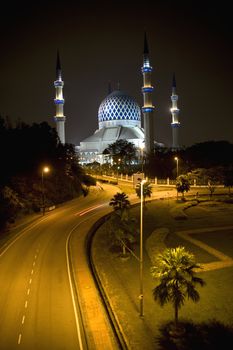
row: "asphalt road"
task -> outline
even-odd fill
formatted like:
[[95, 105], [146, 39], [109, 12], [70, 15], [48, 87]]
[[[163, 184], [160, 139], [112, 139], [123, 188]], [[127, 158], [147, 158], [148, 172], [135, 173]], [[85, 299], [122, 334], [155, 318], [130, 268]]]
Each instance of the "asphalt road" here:
[[[28, 349], [33, 350], [86, 349], [88, 344], [89, 349], [109, 350], [118, 348], [113, 340], [113, 335], [110, 331], [110, 325], [106, 322], [107, 317], [100, 317], [104, 312], [97, 300], [97, 294], [89, 272], [88, 274], [84, 250], [85, 241], [84, 236], [93, 223], [109, 209], [108, 203], [114, 194], [120, 190], [113, 186], [103, 185], [108, 190], [88, 195], [87, 197], [74, 200], [35, 220], [30, 224], [21, 225], [14, 230], [18, 235], [6, 245], [0, 249], [0, 350]], [[85, 334], [89, 334], [89, 339], [85, 342], [82, 325], [80, 319], [74, 285], [78, 281], [78, 294], [82, 296], [81, 303], [89, 317], [82, 317], [85, 321]], [[171, 195], [166, 191], [158, 193], [152, 198]], [[71, 256], [69, 260], [68, 248], [69, 242], [72, 242]], [[75, 272], [74, 284], [71, 281], [71, 271]], [[134, 194], [131, 203], [138, 200]]]
[[75, 305], [75, 298], [71, 281], [69, 268], [67, 242], [73, 228], [83, 221], [87, 219], [88, 215], [93, 215], [93, 211], [106, 207], [112, 194], [111, 190], [106, 196], [106, 192], [99, 196], [93, 195], [70, 202], [64, 206], [53, 211], [40, 218], [23, 230], [19, 229], [17, 238], [3, 248], [0, 254], [0, 349], [6, 350], [25, 349], [51, 350], [56, 349], [86, 349], [83, 340], [82, 328], [80, 324], [77, 309]]

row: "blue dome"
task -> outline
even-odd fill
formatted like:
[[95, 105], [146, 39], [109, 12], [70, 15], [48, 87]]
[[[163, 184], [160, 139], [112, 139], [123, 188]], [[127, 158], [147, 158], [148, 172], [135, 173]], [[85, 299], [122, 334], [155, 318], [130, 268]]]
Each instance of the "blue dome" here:
[[120, 91], [121, 90], [116, 90], [107, 96], [100, 105], [98, 112], [99, 128], [118, 125], [127, 126], [137, 126], [141, 127], [141, 114], [139, 105], [137, 104], [135, 100], [124, 92]]

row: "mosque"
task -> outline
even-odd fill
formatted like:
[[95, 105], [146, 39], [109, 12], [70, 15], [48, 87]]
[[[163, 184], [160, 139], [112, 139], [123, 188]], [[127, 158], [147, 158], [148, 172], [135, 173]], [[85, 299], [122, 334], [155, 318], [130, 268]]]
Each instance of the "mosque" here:
[[[152, 93], [154, 89], [151, 83], [152, 68], [150, 64], [147, 38], [145, 33], [144, 41], [143, 64], [141, 70], [143, 77], [143, 85], [142, 89], [143, 99], [143, 105], [141, 109], [134, 98], [119, 89], [112, 91], [109, 88], [109, 93], [105, 99], [101, 102], [98, 112], [98, 129], [90, 136], [81, 141], [79, 146], [74, 146], [78, 153], [81, 164], [90, 163], [96, 161], [102, 164], [105, 160], [103, 153], [108, 146], [120, 139], [124, 139], [134, 144], [139, 153], [142, 148], [144, 153], [149, 153], [157, 146], [163, 147], [164, 145], [155, 141], [153, 131], [154, 109], [152, 102]], [[56, 78], [54, 84], [56, 91], [56, 97], [54, 100], [56, 107], [56, 115], [54, 119], [56, 123], [57, 132], [60, 139], [61, 143], [65, 144], [65, 124], [66, 118], [63, 113], [64, 102], [63, 93], [64, 82], [62, 80], [62, 75], [59, 54], [57, 55]], [[172, 130], [172, 148], [175, 149], [179, 148], [179, 143], [178, 132], [180, 125], [178, 117], [179, 111], [177, 106], [178, 96], [176, 93], [176, 81], [174, 74], [172, 85], [172, 94], [171, 98], [172, 104], [171, 112], [172, 120], [171, 124]], [[142, 125], [142, 114], [143, 116], [143, 128]]]

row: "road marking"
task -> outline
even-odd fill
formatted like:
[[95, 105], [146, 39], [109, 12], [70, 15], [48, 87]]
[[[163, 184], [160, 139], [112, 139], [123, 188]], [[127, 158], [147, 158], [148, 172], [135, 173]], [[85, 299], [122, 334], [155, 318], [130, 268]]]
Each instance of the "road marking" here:
[[28, 288], [27, 293], [28, 296], [30, 293], [30, 288]]
[[22, 335], [20, 333], [18, 339], [18, 344], [22, 343], [21, 342], [21, 339]]
[[31, 271], [31, 274], [35, 273], [34, 272], [33, 268]]
[[80, 326], [77, 312], [75, 300], [73, 286], [71, 278], [71, 273], [70, 271], [71, 269], [69, 261], [69, 249], [68, 251], [69, 240], [71, 236], [72, 233], [78, 225], [80, 224], [76, 225], [75, 226], [70, 232], [67, 238], [66, 243], [66, 253], [67, 267], [69, 282], [70, 286], [71, 294], [73, 305], [74, 313], [75, 317], [76, 327], [78, 338], [80, 350], [83, 350], [83, 346], [81, 334]]
[[35, 264], [35, 260], [33, 263], [33, 266], [35, 266], [36, 262]]
[[9, 248], [18, 240], [28, 231], [29, 231], [40, 224], [42, 222], [46, 220], [47, 219], [46, 217], [42, 219], [34, 224], [33, 224], [30, 226], [22, 230], [21, 233], [18, 234], [14, 240], [12, 240], [0, 254], [0, 257], [4, 255]]
[[26, 299], [25, 303], [25, 307], [26, 309], [28, 305], [28, 301]]
[[29, 283], [30, 285], [32, 282], [32, 278], [30, 278]]
[[36, 259], [37, 258], [37, 254], [35, 254], [34, 258]]
[[22, 320], [22, 324], [24, 324], [25, 320], [25, 315], [23, 315]]

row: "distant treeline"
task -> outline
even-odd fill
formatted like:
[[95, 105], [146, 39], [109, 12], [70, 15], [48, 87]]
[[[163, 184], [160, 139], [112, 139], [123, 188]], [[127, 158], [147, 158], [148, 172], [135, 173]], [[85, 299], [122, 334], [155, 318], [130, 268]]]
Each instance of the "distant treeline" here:
[[144, 168], [149, 177], [167, 178], [165, 177], [176, 178], [176, 162], [174, 158], [178, 156], [179, 164], [179, 173], [184, 174], [191, 172], [197, 169], [205, 169], [209, 172], [214, 172], [219, 175], [219, 181], [226, 171], [232, 171], [233, 163], [233, 144], [224, 140], [222, 141], [208, 141], [195, 144], [189, 147], [183, 148], [176, 151], [168, 148], [159, 148], [146, 159]]

